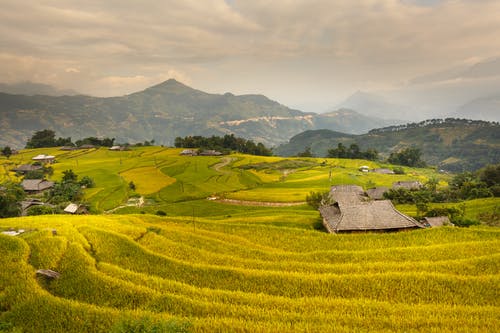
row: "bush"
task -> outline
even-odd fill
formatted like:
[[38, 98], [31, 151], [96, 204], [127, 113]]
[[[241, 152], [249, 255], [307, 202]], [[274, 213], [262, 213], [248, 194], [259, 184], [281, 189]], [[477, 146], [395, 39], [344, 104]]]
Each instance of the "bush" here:
[[478, 220], [461, 217], [456, 217], [456, 218], [451, 221], [451, 222], [457, 226], [462, 227], [468, 227], [474, 225], [479, 225], [481, 224]]
[[157, 210], [155, 214], [159, 216], [165, 216], [167, 215], [166, 212], [165, 212], [161, 210]]
[[326, 204], [328, 201], [329, 196], [329, 192], [315, 192], [311, 191], [306, 197], [306, 203], [315, 209], [317, 209], [322, 205]]
[[83, 176], [79, 183], [80, 186], [87, 188], [91, 188], [95, 186], [93, 179], [88, 176]]
[[47, 215], [54, 214], [55, 212], [54, 208], [47, 206], [37, 205], [39, 206], [34, 206], [29, 208], [27, 212], [27, 215], [30, 216], [43, 215]]

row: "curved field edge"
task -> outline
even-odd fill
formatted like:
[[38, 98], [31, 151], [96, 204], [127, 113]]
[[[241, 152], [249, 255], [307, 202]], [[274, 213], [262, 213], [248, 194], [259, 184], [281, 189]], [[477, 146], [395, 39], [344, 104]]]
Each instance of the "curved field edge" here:
[[[195, 229], [188, 218], [162, 218], [146, 215], [126, 216], [43, 216], [0, 220], [0, 229], [26, 229], [25, 233], [15, 237], [0, 235], [0, 263], [4, 269], [0, 272], [0, 325], [5, 331], [42, 332], [106, 332], [139, 326], [186, 331], [399, 331], [471, 331], [494, 332], [500, 323], [499, 229], [486, 227], [465, 229], [448, 228], [391, 234], [329, 235], [312, 229], [278, 226], [262, 222], [249, 224], [238, 218], [215, 221], [199, 220]], [[34, 273], [37, 269], [52, 269], [62, 273], [58, 280], [49, 280]]]

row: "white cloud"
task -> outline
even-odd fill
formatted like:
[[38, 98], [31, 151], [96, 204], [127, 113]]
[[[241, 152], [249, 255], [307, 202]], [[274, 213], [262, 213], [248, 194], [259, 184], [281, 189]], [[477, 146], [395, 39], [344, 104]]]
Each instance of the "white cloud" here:
[[495, 41], [500, 32], [500, 1], [366, 0], [282, 0], [273, 2], [261, 0], [233, 0], [139, 1], [53, 0], [42, 3], [34, 0], [3, 0], [0, 15], [0, 42], [4, 56], [8, 54], [9, 66], [0, 66], [0, 77], [8, 81], [16, 78], [54, 84], [59, 87], [78, 89], [88, 92], [127, 93], [168, 77], [175, 77], [186, 83], [212, 90], [261, 92], [275, 97], [285, 104], [314, 99], [337, 99], [348, 91], [363, 87], [386, 86], [450, 66], [462, 65], [476, 59], [498, 56], [500, 52]]

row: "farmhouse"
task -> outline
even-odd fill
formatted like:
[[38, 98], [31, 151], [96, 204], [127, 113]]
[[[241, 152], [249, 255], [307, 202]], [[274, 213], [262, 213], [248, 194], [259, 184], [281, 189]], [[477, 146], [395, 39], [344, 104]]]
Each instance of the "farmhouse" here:
[[40, 154], [32, 158], [32, 160], [43, 163], [48, 163], [50, 164], [55, 162], [55, 156], [49, 155]]
[[205, 150], [198, 154], [201, 156], [218, 156], [222, 155], [222, 153], [218, 151], [214, 150]]
[[198, 153], [194, 150], [190, 149], [185, 149], [181, 151], [180, 155], [185, 156], [196, 156], [197, 154]]
[[38, 165], [27, 164], [23, 164], [11, 170], [19, 173], [24, 174], [30, 172], [30, 171], [34, 171], [42, 169], [42, 166]]
[[111, 147], [107, 150], [114, 151], [123, 151], [124, 149], [125, 148], [119, 145], [115, 145]]
[[74, 214], [85, 214], [87, 213], [87, 209], [83, 205], [72, 203], [69, 204], [69, 205], [65, 207], [64, 211], [65, 213]]
[[424, 218], [421, 222], [427, 227], [432, 227], [432, 228], [436, 227], [447, 226], [452, 226], [454, 225], [449, 219], [447, 216], [440, 216], [438, 217], [424, 217]]
[[330, 205], [324, 205], [319, 208], [321, 214], [323, 218], [323, 224], [330, 233], [355, 232], [378, 231], [397, 231], [414, 229], [423, 227], [419, 222], [397, 211], [389, 200], [371, 200], [365, 195], [363, 190], [360, 186], [348, 185], [342, 185], [340, 186], [333, 186], [330, 191], [330, 199], [335, 202]]
[[394, 189], [404, 188], [402, 189], [412, 190], [414, 189], [417, 190], [419, 189], [424, 185], [418, 181], [400, 181], [393, 183], [392, 189], [393, 188]]
[[25, 192], [33, 194], [40, 193], [44, 191], [53, 187], [54, 186], [54, 182], [45, 180], [43, 179], [26, 179], [21, 182], [21, 186], [22, 186]]
[[366, 193], [370, 199], [376, 200], [380, 200], [384, 199], [384, 193], [388, 191], [388, 188], [386, 187], [375, 187], [377, 188], [373, 188], [366, 190]]
[[393, 170], [385, 168], [376, 168], [370, 171], [376, 173], [381, 174], [395, 174], [395, 172]]

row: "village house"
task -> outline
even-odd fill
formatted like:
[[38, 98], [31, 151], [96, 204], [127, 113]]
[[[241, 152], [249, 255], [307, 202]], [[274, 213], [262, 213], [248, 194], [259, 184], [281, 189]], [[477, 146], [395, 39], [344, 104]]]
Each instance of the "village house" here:
[[198, 154], [201, 156], [221, 156], [222, 154], [221, 152], [214, 150], [205, 150]]
[[421, 182], [417, 181], [400, 181], [393, 183], [393, 184], [392, 188], [395, 189], [404, 188], [402, 189], [412, 190], [416, 190], [420, 189], [423, 185]]
[[124, 149], [124, 147], [117, 145], [115, 145], [111, 147], [107, 150], [114, 151], [123, 151]]
[[393, 170], [385, 168], [374, 168], [376, 169], [372, 169], [371, 172], [381, 174], [395, 174], [395, 172]]
[[386, 187], [375, 187], [377, 188], [373, 188], [366, 190], [366, 193], [370, 199], [376, 200], [380, 200], [384, 199], [384, 193], [388, 191], [389, 189]]
[[32, 158], [32, 160], [45, 164], [46, 163], [51, 164], [55, 162], [55, 156], [49, 155], [40, 154]]
[[197, 152], [195, 150], [191, 149], [185, 149], [181, 151], [180, 155], [185, 156], [196, 156], [197, 154]]
[[40, 193], [44, 191], [53, 187], [54, 186], [54, 182], [45, 180], [43, 179], [24, 179], [21, 183], [21, 185], [25, 192], [32, 194], [35, 194]]
[[74, 203], [70, 203], [69, 205], [65, 207], [64, 212], [70, 214], [87, 214], [88, 211], [87, 210], [85, 206], [78, 204]]
[[427, 227], [435, 228], [434, 227], [450, 226], [454, 226], [454, 225], [449, 219], [447, 216], [440, 216], [438, 217], [424, 217], [422, 221], [420, 222]]
[[42, 169], [42, 167], [41, 165], [23, 164], [11, 170], [13, 171], [21, 174], [25, 174], [29, 172], [38, 170]]
[[363, 190], [360, 186], [350, 185], [332, 186], [329, 195], [334, 204], [324, 205], [319, 208], [323, 220], [323, 224], [330, 233], [361, 232], [374, 231], [382, 232], [407, 230], [423, 228], [421, 224], [412, 218], [405, 215], [395, 209], [390, 200], [370, 200], [365, 194]]

